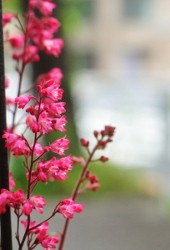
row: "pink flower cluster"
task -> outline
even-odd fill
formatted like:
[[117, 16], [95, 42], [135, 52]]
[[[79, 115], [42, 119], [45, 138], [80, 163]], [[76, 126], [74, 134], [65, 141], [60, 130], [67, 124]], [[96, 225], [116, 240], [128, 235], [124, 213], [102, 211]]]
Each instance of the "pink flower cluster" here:
[[46, 204], [45, 199], [41, 196], [33, 196], [29, 199], [25, 199], [24, 195], [24, 191], [20, 189], [14, 192], [9, 191], [4, 189], [1, 190], [0, 199], [0, 214], [4, 213], [6, 210], [6, 206], [8, 205], [16, 210], [17, 210], [20, 215], [30, 215], [33, 209], [37, 211], [39, 213], [43, 213], [43, 208]]
[[64, 218], [69, 218], [69, 219], [73, 218], [73, 214], [76, 212], [77, 213], [81, 213], [83, 209], [83, 205], [81, 204], [76, 203], [71, 199], [73, 198], [68, 198], [70, 199], [66, 199], [61, 202], [59, 206], [58, 211], [59, 212], [63, 215]]
[[[28, 12], [25, 16], [25, 20], [26, 26], [24, 30], [22, 26], [22, 33], [17, 35], [9, 35], [6, 40], [9, 42], [14, 49], [13, 55], [13, 59], [19, 62], [20, 61], [24, 62], [25, 64], [34, 62], [39, 61], [39, 51], [44, 51], [48, 55], [52, 55], [58, 57], [60, 54], [63, 47], [63, 40], [59, 38], [55, 38], [55, 33], [57, 32], [60, 25], [59, 21], [55, 18], [51, 16], [54, 8], [57, 6], [52, 0], [29, 0], [29, 8]], [[13, 18], [18, 19], [18, 15], [13, 15], [9, 13], [3, 14], [3, 24], [4, 28], [8, 23], [10, 23]], [[38, 12], [40, 13], [40, 15], [34, 14]]]
[[[65, 131], [66, 117], [62, 115], [65, 110], [65, 103], [60, 101], [62, 97], [63, 91], [60, 87], [60, 79], [62, 75], [58, 68], [54, 68], [53, 70], [42, 76], [38, 78], [37, 85], [37, 90], [39, 97], [35, 97], [31, 95], [27, 95], [16, 97], [15, 101], [19, 108], [26, 109], [27, 114], [26, 118], [26, 122], [27, 126], [35, 136], [36, 138], [33, 144], [23, 135], [22, 136], [15, 133], [6, 131], [3, 136], [6, 142], [6, 146], [14, 156], [23, 156], [27, 159], [33, 155], [39, 157], [39, 161], [35, 165], [35, 169], [32, 169], [30, 174], [30, 168], [31, 167], [27, 166], [27, 179], [30, 175], [32, 181], [38, 181], [47, 182], [47, 180], [57, 180], [62, 181], [66, 180], [68, 171], [72, 169], [72, 160], [70, 156], [65, 157], [58, 159], [54, 156], [51, 160], [45, 161], [42, 157], [44, 154], [50, 151], [59, 155], [64, 156], [69, 144], [69, 140], [65, 136], [59, 139], [58, 139], [46, 146], [43, 146], [39, 141], [43, 134], [47, 134], [53, 131]], [[32, 101], [31, 106], [26, 107], [30, 101]], [[45, 80], [46, 78], [52, 76], [51, 80]]]
[[[33, 243], [32, 244], [32, 249], [36, 247], [39, 243], [45, 249], [56, 249], [56, 245], [59, 241], [59, 238], [55, 236], [50, 236], [48, 233], [48, 227], [49, 223], [47, 222], [42, 223], [41, 225], [37, 225], [35, 221], [31, 221], [29, 224], [29, 230], [28, 228], [29, 233], [28, 233], [32, 238], [36, 237]], [[22, 223], [25, 229], [26, 230], [28, 226], [28, 220], [22, 220], [21, 224]]]

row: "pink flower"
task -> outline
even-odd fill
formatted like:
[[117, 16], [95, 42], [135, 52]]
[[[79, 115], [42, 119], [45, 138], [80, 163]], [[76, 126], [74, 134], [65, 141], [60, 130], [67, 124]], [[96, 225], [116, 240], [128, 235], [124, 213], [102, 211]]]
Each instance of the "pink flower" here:
[[54, 101], [59, 101], [62, 97], [63, 91], [64, 93], [63, 89], [60, 89], [60, 84], [54, 80], [52, 79], [49, 80], [40, 82], [37, 86], [38, 91], [42, 96], [51, 98]]
[[59, 56], [64, 45], [63, 40], [59, 38], [55, 38], [57, 39], [47, 39], [43, 41], [44, 50], [47, 55], [52, 55], [56, 57], [58, 57]]
[[64, 107], [65, 106], [65, 102], [59, 102], [57, 103], [52, 100], [48, 98], [45, 98], [44, 101], [44, 109], [52, 116], [59, 116], [66, 111]]
[[0, 214], [2, 214], [6, 212], [6, 205], [8, 205], [10, 201], [10, 192], [7, 190], [3, 189], [1, 190], [0, 199]]
[[49, 116], [48, 112], [45, 111], [41, 113], [38, 120], [39, 132], [43, 134], [47, 134], [53, 130], [53, 119], [50, 117]]
[[45, 147], [44, 150], [49, 151], [51, 151], [60, 155], [64, 155], [64, 151], [68, 149], [69, 140], [67, 138], [66, 140], [64, 136], [63, 138], [61, 138], [52, 143], [48, 146]]
[[58, 212], [62, 214], [64, 218], [69, 218], [69, 219], [73, 218], [73, 214], [76, 212], [77, 213], [81, 213], [83, 209], [83, 205], [81, 204], [76, 203], [71, 199], [73, 198], [68, 198], [70, 199], [66, 199], [62, 201], [61, 200], [58, 210]]
[[29, 7], [33, 9], [35, 8], [40, 9], [38, 10], [42, 13], [40, 14], [47, 15], [51, 15], [53, 10], [54, 9], [56, 5], [50, 1], [48, 0], [30, 0], [29, 3]]
[[15, 103], [19, 104], [18, 105], [18, 108], [22, 108], [23, 109], [30, 100], [34, 98], [32, 95], [27, 95], [23, 96], [20, 96], [15, 98]]
[[61, 102], [57, 103], [51, 103], [48, 108], [48, 110], [50, 113], [50, 114], [54, 115], [59, 116], [63, 113], [66, 112], [65, 108], [64, 107], [66, 103], [64, 102]]
[[17, 60], [18, 61], [24, 61], [22, 62], [29, 64], [27, 63], [31, 63], [39, 61], [38, 48], [36, 46], [32, 45], [28, 45], [24, 51], [24, 52], [19, 53], [15, 52], [17, 53], [13, 53], [13, 59]]
[[34, 209], [39, 213], [41, 213], [39, 214], [43, 213], [43, 207], [47, 205], [46, 204], [45, 199], [41, 196], [32, 196], [31, 198], [24, 203], [22, 211], [23, 214], [28, 215], [32, 212], [32, 209]]
[[38, 1], [41, 2], [39, 4], [39, 8], [40, 12], [44, 15], [50, 15], [55, 7], [56, 5], [55, 4], [48, 1], [40, 1], [42, 2]]
[[39, 131], [39, 127], [36, 117], [33, 115], [28, 115], [26, 119], [26, 123], [28, 127], [32, 130], [33, 133], [35, 133]]
[[[54, 236], [49, 236], [48, 233], [48, 222], [45, 222], [40, 225], [41, 226], [36, 227], [36, 222], [34, 221], [30, 221], [29, 234], [30, 234], [36, 235], [36, 242], [39, 242], [44, 249], [48, 250], [52, 249], [56, 249], [56, 245], [59, 241], [58, 237]], [[28, 220], [24, 220], [20, 222], [23, 224], [23, 225], [26, 230], [28, 224]], [[35, 229], [30, 229], [33, 228]]]
[[67, 121], [66, 120], [66, 116], [62, 115], [64, 116], [62, 116], [59, 118], [54, 118], [53, 121], [53, 128], [55, 131], [59, 131], [64, 132], [67, 130], [63, 127], [66, 125]]
[[59, 241], [59, 239], [55, 236], [49, 236], [47, 232], [48, 230], [48, 222], [44, 222], [46, 223], [42, 223], [38, 228], [37, 226], [36, 232], [38, 235], [36, 239], [41, 244], [44, 249], [56, 249], [56, 245]]
[[13, 178], [12, 172], [9, 172], [9, 184], [10, 190], [15, 188], [16, 184]]
[[29, 154], [29, 150], [26, 144], [24, 139], [21, 137], [19, 137], [15, 143], [14, 143], [10, 149], [13, 154], [13, 155], [18, 156], [23, 155], [27, 155]]
[[12, 19], [14, 16], [13, 14], [9, 13], [4, 13], [3, 16], [3, 26], [4, 26], [9, 23], [10, 23]]
[[13, 48], [22, 48], [24, 45], [24, 36], [22, 35], [17, 35], [10, 37], [8, 40]]
[[56, 159], [56, 157], [54, 157], [48, 161], [47, 162], [43, 161], [39, 162], [36, 168], [37, 174], [39, 178], [42, 182], [46, 182], [47, 180], [48, 179], [52, 181], [56, 180], [61, 181], [62, 181], [66, 180], [68, 171], [71, 170], [72, 170], [72, 160], [70, 156], [68, 156], [60, 159]]
[[43, 171], [40, 170], [38, 173], [39, 180], [42, 182], [46, 183], [47, 181], [47, 174]]
[[[55, 18], [50, 16], [46, 16], [42, 18], [41, 17], [41, 22], [43, 26], [43, 29], [51, 33], [52, 34], [55, 32], [57, 32], [60, 25], [60, 22]], [[50, 38], [53, 36], [48, 36], [48, 38]], [[47, 36], [46, 37], [47, 39]]]
[[29, 155], [30, 151], [27, 145], [26, 144], [26, 140], [22, 137], [18, 135], [13, 133], [5, 132], [3, 136], [1, 137], [6, 139], [6, 144], [5, 144], [7, 148], [9, 148], [13, 155], [17, 156], [24, 155]]
[[41, 74], [37, 79], [37, 85], [40, 84], [42, 83], [40, 82], [44, 82], [49, 80], [50, 79], [54, 80], [58, 85], [61, 81], [63, 77], [63, 75], [61, 71], [61, 69], [57, 68], [53, 68], [53, 69], [49, 71], [49, 72], [45, 74]]
[[[39, 156], [43, 154], [44, 153], [44, 149], [43, 149], [41, 144], [37, 142], [35, 145], [34, 150], [34, 154], [35, 156]], [[30, 147], [33, 148], [33, 146]]]
[[10, 148], [15, 142], [18, 138], [19, 136], [17, 134], [8, 132], [9, 131], [5, 131], [4, 135], [1, 137], [6, 139], [6, 147]]
[[32, 207], [29, 201], [26, 201], [23, 206], [22, 210], [22, 214], [26, 215], [30, 215], [30, 214], [32, 211]]
[[10, 206], [13, 207], [20, 207], [22, 204], [24, 200], [24, 191], [20, 189], [12, 193], [11, 191], [10, 204]]
[[58, 237], [54, 236], [49, 236], [47, 235], [46, 237], [42, 237], [42, 238], [41, 242], [37, 236], [37, 238], [40, 242], [43, 248], [46, 249], [56, 249], [56, 245], [59, 241]]
[[34, 209], [39, 213], [43, 213], [43, 207], [47, 205], [46, 204], [44, 197], [38, 195], [36, 196], [32, 196], [30, 199], [30, 203], [33, 209]]

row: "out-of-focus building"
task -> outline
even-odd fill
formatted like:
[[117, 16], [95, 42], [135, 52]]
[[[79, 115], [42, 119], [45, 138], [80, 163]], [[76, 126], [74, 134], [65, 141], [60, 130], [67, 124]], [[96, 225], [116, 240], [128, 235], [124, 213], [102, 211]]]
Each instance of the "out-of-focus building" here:
[[138, 166], [157, 167], [169, 171], [170, 155], [170, 104], [169, 100], [170, 92], [168, 85], [170, 81], [170, 2], [159, 0], [80, 0], [79, 3], [86, 3], [87, 8], [84, 12], [84, 22], [82, 27], [69, 37], [68, 44], [72, 51], [82, 63], [84, 59], [83, 69], [74, 80], [74, 91], [77, 102], [75, 106], [80, 134], [87, 132], [103, 123], [109, 123], [117, 126], [117, 131], [115, 139], [114, 146], [110, 151], [110, 155], [117, 161], [123, 165]]
[[170, 1], [154, 0], [89, 0], [91, 1], [86, 0], [89, 11], [87, 11], [86, 20], [80, 31], [75, 33], [71, 45], [73, 51], [86, 59], [87, 63], [87, 67], [118, 70], [128, 67], [134, 67], [138, 70], [156, 71], [169, 70], [170, 66], [170, 16], [169, 12], [170, 8]]

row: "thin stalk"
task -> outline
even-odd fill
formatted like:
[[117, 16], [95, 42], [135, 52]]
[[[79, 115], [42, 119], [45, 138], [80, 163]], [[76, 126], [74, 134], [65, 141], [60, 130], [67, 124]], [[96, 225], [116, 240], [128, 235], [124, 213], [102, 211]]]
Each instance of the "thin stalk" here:
[[[89, 151], [89, 156], [84, 167], [83, 168], [80, 176], [75, 187], [72, 195], [72, 199], [75, 201], [78, 195], [80, 187], [82, 183], [82, 179], [83, 180], [86, 173], [88, 169], [90, 162], [91, 162], [94, 155], [98, 147], [98, 142], [94, 148], [91, 153]], [[65, 222], [62, 235], [58, 250], [62, 250], [64, 245], [65, 240], [68, 228], [70, 220], [68, 217], [65, 221]]]

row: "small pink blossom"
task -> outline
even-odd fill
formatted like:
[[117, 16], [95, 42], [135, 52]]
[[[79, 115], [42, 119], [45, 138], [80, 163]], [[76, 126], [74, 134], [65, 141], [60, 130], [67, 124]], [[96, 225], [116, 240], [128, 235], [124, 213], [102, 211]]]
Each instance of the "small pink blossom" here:
[[61, 69], [57, 68], [54, 68], [48, 72], [44, 74], [41, 74], [37, 79], [37, 85], [42, 83], [43, 82], [48, 81], [50, 79], [54, 80], [58, 85], [61, 81], [63, 77], [63, 73], [62, 73]]
[[48, 178], [50, 181], [59, 180], [57, 181], [62, 181], [66, 180], [68, 171], [72, 170], [72, 159], [70, 156], [66, 156], [66, 157], [59, 159], [58, 159], [55, 157], [54, 157], [48, 161], [43, 161], [39, 162], [36, 168], [37, 174], [39, 178], [42, 182], [46, 182]]
[[[41, 144], [37, 142], [34, 147], [34, 154], [35, 156], [39, 156], [43, 154], [44, 152], [44, 150]], [[30, 147], [33, 148], [33, 146]]]
[[65, 106], [65, 102], [55, 102], [52, 100], [48, 98], [44, 99], [44, 109], [52, 116], [59, 116], [66, 111], [64, 107]]
[[57, 5], [51, 2], [52, 1], [44, 0], [30, 0], [29, 3], [29, 7], [33, 9], [35, 8], [40, 9], [38, 10], [42, 13], [40, 14], [47, 15], [51, 15], [53, 10], [56, 6]]
[[62, 138], [61, 138], [52, 143], [48, 146], [45, 147], [44, 150], [49, 151], [51, 151], [60, 155], [64, 155], [64, 151], [68, 149], [69, 140], [64, 137]]
[[9, 23], [10, 23], [12, 19], [14, 16], [14, 14], [8, 13], [4, 13], [3, 16], [3, 26], [4, 26]]
[[49, 80], [40, 82], [37, 86], [38, 91], [42, 96], [51, 98], [54, 101], [59, 101], [62, 97], [64, 91], [62, 90], [64, 89], [60, 89], [60, 84], [54, 80], [52, 79]]
[[26, 201], [23, 206], [22, 210], [22, 214], [26, 215], [30, 215], [30, 214], [32, 211], [32, 207], [29, 201]]
[[47, 230], [48, 232], [48, 222], [45, 222], [40, 225], [40, 226], [36, 228], [36, 232], [38, 235], [36, 239], [41, 244], [44, 249], [56, 249], [56, 245], [59, 241], [58, 237], [54, 236], [49, 236]]
[[11, 151], [12, 154], [16, 156], [25, 155], [29, 155], [30, 152], [28, 146], [27, 147], [26, 142], [24, 138], [16, 134], [12, 133], [6, 131], [2, 137], [6, 139], [6, 144], [5, 144], [7, 148]]
[[12, 47], [15, 48], [22, 48], [24, 45], [24, 36], [22, 35], [14, 35], [16, 36], [11, 36], [8, 40]]
[[47, 39], [43, 41], [44, 50], [47, 55], [52, 55], [56, 57], [58, 57], [59, 56], [64, 45], [63, 40], [59, 38], [55, 38], [57, 39]]
[[45, 111], [41, 113], [38, 120], [39, 132], [42, 134], [46, 134], [50, 133], [53, 129], [53, 119], [50, 117], [49, 116], [48, 112]]
[[24, 51], [25, 52], [18, 53], [20, 52], [17, 52], [13, 53], [13, 59], [17, 60], [18, 61], [22, 61], [27, 64], [30, 63], [36, 62], [39, 61], [38, 48], [36, 46], [32, 45], [28, 45]]
[[4, 189], [1, 190], [0, 199], [0, 215], [6, 212], [6, 205], [8, 205], [10, 201], [10, 192], [8, 190]]
[[[55, 18], [51, 16], [46, 16], [42, 18], [41, 17], [41, 22], [43, 26], [43, 29], [47, 31], [52, 34], [58, 31], [59, 25], [60, 27], [60, 22]], [[49, 38], [53, 36], [48, 36]]]
[[58, 237], [54, 236], [52, 236], [46, 235], [46, 237], [42, 237], [41, 236], [42, 240], [40, 241], [39, 239], [40, 237], [39, 237], [36, 238], [39, 240], [43, 248], [48, 250], [49, 248], [49, 250], [52, 249], [56, 249], [56, 245], [59, 241]]
[[33, 133], [35, 133], [39, 131], [39, 127], [36, 117], [33, 115], [28, 115], [26, 119], [26, 123], [28, 127], [32, 130]]
[[64, 132], [67, 130], [63, 127], [65, 126], [67, 122], [66, 117], [64, 114], [63, 116], [62, 116], [59, 118], [54, 118], [53, 121], [53, 128], [55, 131], [59, 131]]
[[32, 196], [29, 200], [25, 201], [24, 205], [23, 206], [22, 213], [26, 215], [29, 215], [32, 211], [34, 208], [38, 213], [42, 214], [43, 212], [43, 207], [47, 205], [46, 204], [45, 199], [41, 196]]
[[83, 209], [83, 205], [81, 204], [79, 204], [72, 200], [72, 198], [68, 198], [70, 199], [66, 199], [62, 201], [61, 200], [58, 210], [58, 212], [62, 214], [64, 218], [69, 218], [69, 219], [73, 218], [73, 216], [75, 212], [77, 213], [81, 213]]
[[34, 98], [32, 95], [27, 95], [23, 96], [20, 96], [15, 98], [15, 103], [19, 104], [18, 105], [18, 109], [19, 108], [23, 109], [30, 100]]
[[20, 207], [22, 204], [24, 200], [24, 191], [20, 189], [12, 193], [11, 191], [10, 204], [10, 206], [13, 207]]
[[9, 172], [9, 184], [10, 190], [15, 188], [16, 184], [14, 179], [13, 178], [12, 172]]

